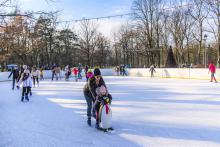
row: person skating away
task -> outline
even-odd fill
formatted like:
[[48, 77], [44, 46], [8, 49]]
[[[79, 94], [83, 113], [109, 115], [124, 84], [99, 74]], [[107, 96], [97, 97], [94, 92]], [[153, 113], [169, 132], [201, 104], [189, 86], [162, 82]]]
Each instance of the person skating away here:
[[82, 79], [82, 74], [81, 76], [82, 71], [82, 67], [81, 63], [79, 63], [78, 68], [78, 79]]
[[61, 81], [61, 70], [60, 66], [58, 66], [55, 68], [56, 80], [60, 79]]
[[88, 79], [88, 83], [87, 81], [86, 83], [83, 90], [84, 96], [86, 100], [87, 104], [87, 122], [90, 127], [91, 125], [91, 119], [92, 113], [95, 118], [95, 111], [96, 110], [92, 109], [97, 95], [96, 92], [96, 88], [102, 86], [100, 85], [104, 85], [105, 87], [105, 83], [101, 75], [101, 73], [99, 69], [97, 68], [95, 69], [94, 70], [94, 76]]
[[69, 65], [68, 64], [65, 68], [65, 80], [68, 81], [69, 79], [70, 74], [71, 76], [71, 70]]
[[75, 78], [76, 83], [78, 80], [78, 75], [77, 77], [78, 73], [78, 70], [75, 66], [72, 71], [73, 74]]
[[[112, 98], [112, 97], [107, 91], [106, 87], [103, 85], [102, 85], [96, 89], [96, 94], [97, 94], [94, 106], [95, 108], [96, 119], [96, 123], [95, 127], [98, 129], [100, 128], [99, 119], [100, 119], [99, 116], [99, 111], [102, 103], [103, 106], [106, 103], [111, 104]], [[113, 128], [109, 128], [107, 129], [113, 130]]]
[[33, 87], [35, 87], [35, 86], [36, 81], [39, 88], [39, 78], [40, 72], [37, 68], [36, 70], [36, 67], [34, 67], [31, 74], [32, 74], [33, 82]]
[[88, 65], [86, 65], [84, 69], [84, 71], [85, 75], [86, 75], [89, 69]]
[[155, 74], [156, 72], [154, 65], [151, 65], [149, 71], [151, 74], [151, 78], [155, 77], [154, 76], [154, 72]]
[[209, 69], [208, 73], [211, 72], [211, 77], [210, 82], [214, 81], [213, 80], [213, 78], [216, 84], [217, 82], [217, 81], [215, 77], [216, 68], [214, 64], [213, 65], [213, 61], [211, 61], [209, 65]]
[[122, 67], [122, 76], [127, 76], [126, 70], [126, 66], [124, 64]]
[[15, 67], [14, 67], [8, 77], [8, 80], [11, 76], [12, 74], [12, 81], [13, 79], [12, 84], [12, 90], [14, 90], [15, 83], [17, 83], [17, 80], [19, 76], [19, 70]]
[[55, 63], [52, 67], [51, 71], [52, 73], [52, 82], [54, 78], [55, 75], [56, 77], [55, 68], [57, 67]]
[[40, 80], [44, 80], [44, 72], [43, 68], [40, 68]]
[[20, 81], [21, 83], [22, 81], [22, 88], [23, 86], [22, 91], [22, 95], [21, 100], [23, 103], [24, 99], [24, 98], [28, 101], [29, 101], [28, 94], [30, 93], [32, 85], [32, 81], [30, 73], [30, 71], [28, 70], [26, 65], [23, 66], [24, 70], [24, 71], [21, 76]]

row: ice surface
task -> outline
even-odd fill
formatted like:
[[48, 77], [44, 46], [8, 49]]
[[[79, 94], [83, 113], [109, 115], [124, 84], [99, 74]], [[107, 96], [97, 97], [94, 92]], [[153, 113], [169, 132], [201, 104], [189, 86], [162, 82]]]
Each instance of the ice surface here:
[[32, 88], [33, 94], [30, 98], [30, 102], [20, 102], [21, 94], [21, 90], [11, 90], [11, 82], [0, 82], [0, 147], [74, 147], [101, 146], [108, 147], [112, 146], [125, 147], [141, 146], [152, 147], [214, 147], [220, 146], [220, 83], [211, 83], [207, 81], [197, 80], [163, 79], [155, 78], [116, 77], [104, 77], [109, 91], [113, 97], [112, 109], [113, 113], [112, 124], [117, 132], [110, 134], [99, 131], [94, 128], [95, 120], [92, 120], [93, 126], [88, 128], [86, 121], [86, 103], [83, 94], [83, 87], [86, 81], [76, 82], [72, 78], [69, 82], [63, 81], [49, 81], [51, 80], [40, 81], [40, 87]]

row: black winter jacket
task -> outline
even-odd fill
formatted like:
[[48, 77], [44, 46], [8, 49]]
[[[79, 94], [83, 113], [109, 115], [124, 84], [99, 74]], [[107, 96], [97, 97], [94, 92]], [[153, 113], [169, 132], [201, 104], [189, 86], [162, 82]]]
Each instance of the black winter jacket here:
[[13, 79], [17, 79], [19, 75], [19, 73], [18, 69], [13, 69], [8, 77], [9, 78], [10, 78], [12, 74], [13, 78]]
[[97, 95], [96, 92], [96, 88], [102, 86], [100, 85], [104, 85], [106, 87], [105, 83], [102, 77], [101, 77], [98, 85], [97, 86], [96, 81], [95, 77], [91, 77], [91, 79], [90, 77], [87, 83], [86, 83], [83, 90], [84, 94], [93, 99], [94, 102]]

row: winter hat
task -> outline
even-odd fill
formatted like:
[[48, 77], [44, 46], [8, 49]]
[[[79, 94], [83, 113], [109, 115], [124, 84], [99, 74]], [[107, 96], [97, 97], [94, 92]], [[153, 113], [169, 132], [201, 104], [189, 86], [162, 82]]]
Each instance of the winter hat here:
[[99, 68], [95, 68], [97, 69], [94, 69], [94, 76], [102, 75], [101, 74], [100, 69]]
[[88, 72], [92, 72], [92, 69], [88, 69]]
[[27, 69], [27, 65], [23, 65], [23, 69], [27, 70], [25, 69]]

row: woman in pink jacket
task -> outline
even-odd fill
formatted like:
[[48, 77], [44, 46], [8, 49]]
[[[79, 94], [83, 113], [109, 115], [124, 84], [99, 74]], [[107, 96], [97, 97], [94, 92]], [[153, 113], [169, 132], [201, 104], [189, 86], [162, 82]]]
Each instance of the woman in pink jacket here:
[[208, 74], [211, 70], [211, 78], [210, 82], [214, 81], [212, 80], [214, 79], [217, 84], [217, 81], [215, 77], [216, 68], [214, 64], [213, 65], [213, 61], [211, 61], [209, 65], [209, 70]]

